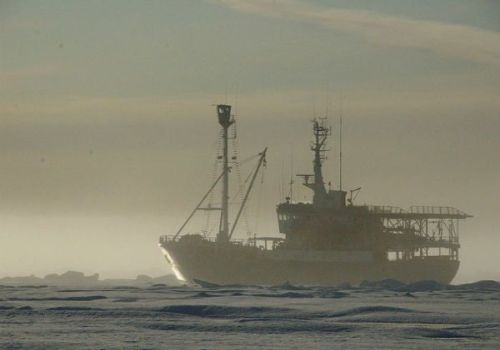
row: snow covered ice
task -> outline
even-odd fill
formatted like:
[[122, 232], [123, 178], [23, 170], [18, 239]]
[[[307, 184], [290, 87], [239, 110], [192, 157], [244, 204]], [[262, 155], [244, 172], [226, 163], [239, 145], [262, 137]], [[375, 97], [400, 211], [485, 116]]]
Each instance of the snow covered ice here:
[[497, 282], [484, 282], [451, 288], [423, 282], [413, 287], [389, 282], [379, 284], [365, 284], [362, 289], [346, 286], [342, 289], [313, 287], [303, 288], [287, 284], [275, 287], [248, 287], [234, 286], [205, 288], [197, 287], [170, 287], [163, 285], [144, 287], [100, 287], [73, 289], [59, 287], [13, 286], [0, 286], [0, 349], [271, 349], [500, 349], [500, 288]]

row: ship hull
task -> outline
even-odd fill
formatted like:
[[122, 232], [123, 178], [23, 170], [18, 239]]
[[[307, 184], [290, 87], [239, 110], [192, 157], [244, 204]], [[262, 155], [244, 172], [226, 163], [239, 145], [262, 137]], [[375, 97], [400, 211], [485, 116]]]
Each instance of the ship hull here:
[[267, 250], [262, 250], [255, 247], [230, 244], [216, 244], [212, 242], [189, 244], [184, 244], [180, 242], [170, 242], [160, 246], [167, 260], [171, 265], [178, 278], [189, 283], [196, 279], [220, 284], [275, 285], [287, 282], [294, 284], [332, 286], [343, 283], [358, 284], [364, 281], [375, 281], [387, 279], [393, 279], [408, 283], [423, 280], [432, 280], [448, 285], [453, 279], [459, 267], [459, 261], [441, 257], [431, 257], [424, 259], [416, 259], [405, 261], [344, 261], [337, 259], [329, 259], [328, 251], [318, 252], [317, 256], [296, 251], [292, 254]]

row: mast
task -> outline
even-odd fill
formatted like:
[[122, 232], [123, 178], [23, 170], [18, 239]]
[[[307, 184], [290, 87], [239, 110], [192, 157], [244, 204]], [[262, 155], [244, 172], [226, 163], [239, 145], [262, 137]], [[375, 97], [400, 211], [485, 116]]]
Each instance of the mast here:
[[314, 168], [314, 184], [313, 189], [314, 193], [313, 202], [319, 204], [326, 196], [326, 190], [324, 185], [324, 181], [322, 171], [322, 162], [325, 158], [324, 154], [326, 150], [325, 147], [327, 138], [330, 134], [330, 129], [326, 126], [325, 119], [321, 119], [315, 120], [313, 122], [314, 144], [311, 148], [314, 153], [313, 170]]
[[[313, 174], [300, 174], [296, 175], [304, 178], [304, 185], [313, 191], [313, 205], [320, 207], [325, 206], [329, 200], [329, 195], [326, 190], [322, 172], [322, 163], [326, 158], [325, 152], [327, 152], [326, 145], [328, 137], [331, 135], [331, 130], [326, 123], [326, 118], [313, 119], [313, 130], [314, 140], [311, 146], [311, 150], [314, 152], [313, 167]], [[313, 182], [308, 182], [311, 177], [313, 178]]]
[[217, 242], [225, 242], [229, 240], [229, 199], [229, 173], [230, 169], [228, 159], [228, 128], [234, 123], [234, 119], [231, 118], [231, 105], [219, 104], [217, 107], [218, 120], [223, 129], [223, 179], [221, 217], [219, 233], [217, 235]]

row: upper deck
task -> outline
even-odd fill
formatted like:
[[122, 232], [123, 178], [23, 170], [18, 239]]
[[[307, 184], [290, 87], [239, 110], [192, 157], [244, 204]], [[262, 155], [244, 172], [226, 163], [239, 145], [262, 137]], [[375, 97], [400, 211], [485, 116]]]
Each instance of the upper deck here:
[[463, 219], [470, 218], [473, 216], [456, 208], [447, 206], [412, 206], [408, 209], [392, 206], [366, 205], [353, 205], [337, 208], [321, 207], [317, 207], [310, 203], [301, 202], [297, 203], [284, 202], [277, 205], [278, 214], [316, 214], [320, 215], [325, 213], [341, 215], [343, 214], [356, 215], [365, 215], [382, 218], [395, 219], [416, 219]]

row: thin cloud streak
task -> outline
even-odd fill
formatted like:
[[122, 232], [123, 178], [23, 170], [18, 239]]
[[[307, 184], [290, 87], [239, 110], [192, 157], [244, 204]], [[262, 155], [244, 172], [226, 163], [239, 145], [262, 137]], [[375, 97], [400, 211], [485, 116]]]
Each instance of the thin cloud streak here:
[[428, 50], [440, 55], [444, 55], [472, 62], [489, 64], [500, 67], [500, 33], [469, 26], [452, 24], [390, 16], [368, 11], [320, 7], [293, 0], [277, 0], [273, 1], [263, 0], [211, 0], [214, 2], [225, 6], [239, 12], [250, 13], [270, 17], [306, 22], [358, 35], [375, 44], [396, 47]]
[[[121, 121], [134, 120], [183, 120], [197, 118], [204, 119], [214, 106], [224, 98], [219, 94], [190, 94], [177, 96], [94, 96], [72, 95], [34, 96], [10, 96], [0, 97], [0, 125], [15, 124], [23, 122], [42, 123], [55, 123], [71, 121], [73, 123], [91, 123], [97, 120]], [[463, 111], [473, 112], [480, 106], [482, 111], [493, 111], [499, 108], [498, 90], [494, 86], [470, 89], [457, 86], [443, 90], [430, 86], [423, 89], [414, 89], [395, 91], [387, 88], [369, 89], [342, 90], [344, 95], [349, 96], [351, 101], [357, 101], [350, 108], [358, 114], [367, 116], [376, 114], [404, 116], [413, 110], [427, 108], [427, 114]], [[261, 106], [266, 106], [267, 111], [277, 118], [285, 118], [302, 113], [302, 116], [309, 115], [311, 106], [311, 95], [321, 96], [324, 91], [298, 90], [287, 90], [278, 92], [267, 91], [239, 96], [237, 106], [246, 115], [255, 119], [261, 114]]]

